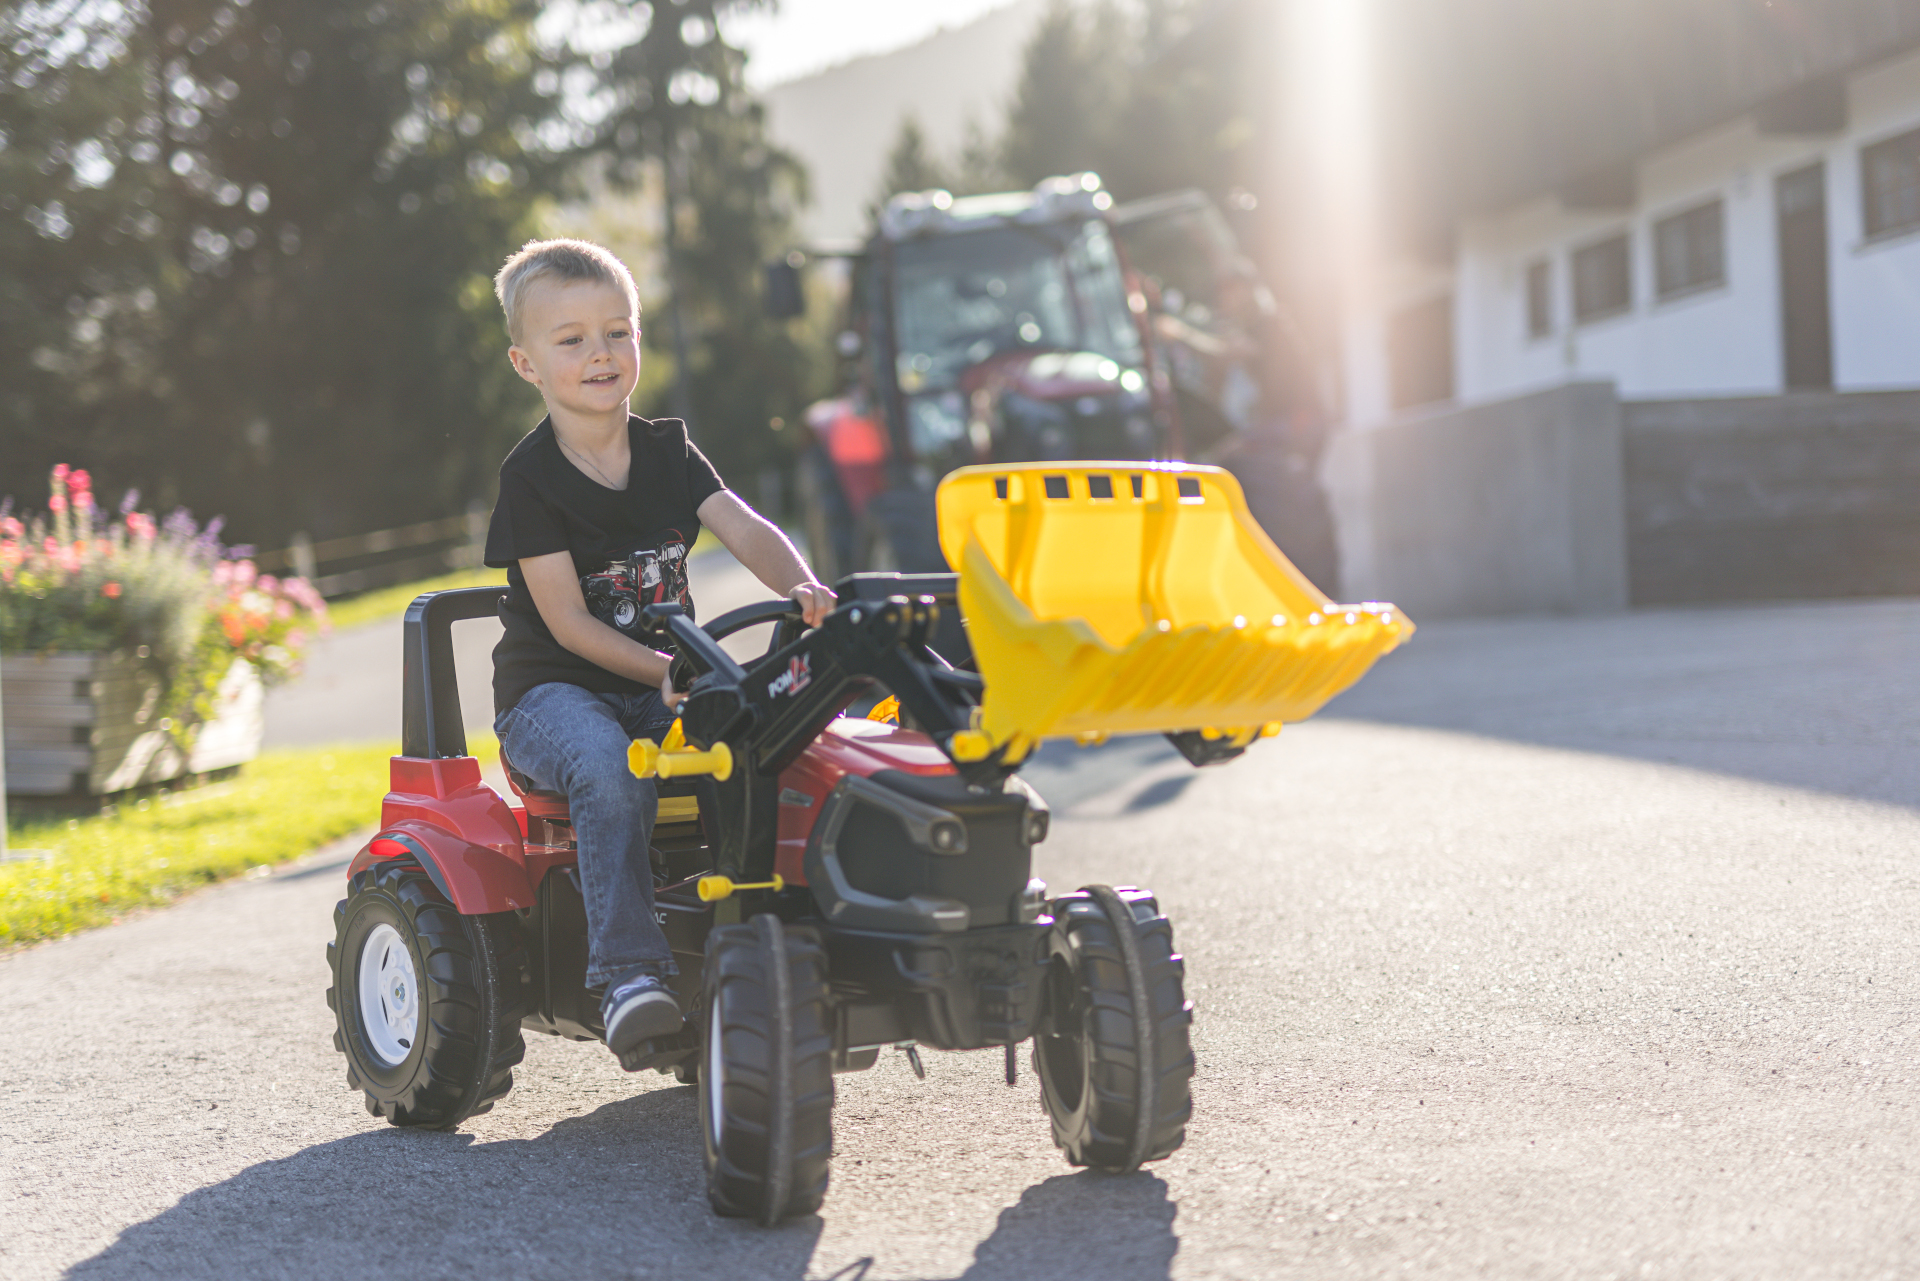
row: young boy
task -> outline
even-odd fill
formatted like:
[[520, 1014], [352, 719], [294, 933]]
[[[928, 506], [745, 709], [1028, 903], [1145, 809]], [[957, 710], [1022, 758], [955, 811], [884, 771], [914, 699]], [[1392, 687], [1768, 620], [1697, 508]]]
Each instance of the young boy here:
[[549, 414], [505, 459], [485, 552], [486, 565], [508, 570], [504, 636], [494, 652], [495, 728], [514, 767], [569, 800], [589, 930], [588, 987], [606, 987], [602, 1002], [607, 1044], [617, 1055], [681, 1027], [681, 1012], [663, 980], [677, 972], [654, 910], [649, 841], [657, 812], [657, 785], [629, 772], [626, 749], [634, 737], [663, 738], [684, 695], [667, 682], [670, 657], [641, 642], [632, 601], [604, 594], [609, 571], [627, 571], [640, 581], [641, 603], [678, 601], [692, 614], [685, 559], [703, 524], [771, 591], [794, 598], [810, 625], [818, 625], [835, 603], [785, 536], [728, 490], [677, 419], [646, 421], [628, 411], [640, 363], [637, 290], [625, 265], [601, 246], [570, 239], [530, 242], [506, 262], [495, 281], [512, 344], [508, 354], [516, 373], [540, 389]]

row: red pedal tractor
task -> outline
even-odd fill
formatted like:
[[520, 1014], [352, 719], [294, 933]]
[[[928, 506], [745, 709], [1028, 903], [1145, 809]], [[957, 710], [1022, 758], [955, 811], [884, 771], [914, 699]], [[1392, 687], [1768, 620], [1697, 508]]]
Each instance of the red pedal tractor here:
[[[746, 607], [698, 627], [671, 605], [647, 613], [677, 647], [685, 741], [637, 745], [636, 762], [662, 779], [652, 852], [658, 912], [681, 971], [673, 986], [688, 1020], [679, 1034], [643, 1045], [623, 1061], [697, 1083], [711, 1204], [718, 1213], [771, 1222], [817, 1209], [827, 1188], [834, 1072], [868, 1069], [882, 1047], [1005, 1048], [1009, 1084], [1015, 1079], [1015, 1046], [1029, 1039], [1056, 1141], [1072, 1164], [1127, 1171], [1179, 1148], [1190, 1109], [1189, 1007], [1170, 925], [1147, 892], [1094, 886], [1052, 899], [1031, 873], [1032, 847], [1048, 835], [1048, 809], [1002, 758], [953, 746], [976, 721], [982, 678], [949, 666], [927, 643], [942, 609], [956, 606], [956, 575], [869, 575], [840, 582], [840, 605], [820, 628], [804, 631], [788, 601]], [[370, 1113], [406, 1127], [451, 1128], [502, 1099], [524, 1054], [523, 1029], [588, 1041], [600, 1038], [599, 1001], [586, 987], [585, 915], [565, 797], [536, 791], [505, 762], [516, 799], [490, 789], [466, 746], [452, 662], [451, 624], [495, 613], [499, 587], [422, 595], [406, 611], [403, 737], [377, 834], [352, 862], [328, 951], [338, 1047]], [[740, 628], [775, 623], [767, 655], [743, 667], [716, 643]], [[881, 687], [899, 701], [899, 724], [843, 716], [845, 707]]]

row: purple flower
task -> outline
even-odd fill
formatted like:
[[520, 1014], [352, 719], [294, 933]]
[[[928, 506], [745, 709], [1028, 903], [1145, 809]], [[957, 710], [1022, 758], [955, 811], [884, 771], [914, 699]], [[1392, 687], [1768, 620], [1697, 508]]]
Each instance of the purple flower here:
[[250, 544], [230, 545], [225, 551], [226, 558], [230, 560], [242, 560], [254, 558], [255, 553], [255, 546]]
[[119, 506], [119, 512], [123, 517], [136, 509], [141, 492], [135, 487], [127, 491]]

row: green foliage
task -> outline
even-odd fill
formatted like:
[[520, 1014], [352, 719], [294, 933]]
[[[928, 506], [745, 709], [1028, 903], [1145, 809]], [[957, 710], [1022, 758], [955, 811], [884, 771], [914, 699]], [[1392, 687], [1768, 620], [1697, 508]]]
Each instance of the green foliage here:
[[1009, 184], [1000, 166], [999, 146], [975, 120], [969, 118], [959, 157], [955, 163], [944, 162], [926, 136], [917, 116], [911, 113], [903, 117], [888, 156], [885, 172], [870, 208], [876, 212], [895, 194], [943, 188], [956, 195], [969, 195], [1001, 190]]
[[387, 787], [387, 765], [397, 743], [273, 751], [263, 754], [232, 780], [119, 804], [114, 812], [91, 818], [16, 821], [8, 841], [15, 851], [40, 850], [44, 856], [0, 864], [0, 949], [107, 923], [127, 910], [160, 904], [213, 882], [279, 864], [378, 821], [380, 800]]
[[712, 0], [673, 5], [609, 0], [575, 28], [601, 39], [601, 47], [543, 46], [534, 22], [566, 0], [161, 0], [105, 6], [85, 0], [18, 0], [0, 7], [0, 395], [0, 454], [24, 472], [72, 458], [115, 487], [137, 482], [157, 504], [225, 514], [232, 534], [277, 547], [297, 529], [324, 536], [429, 519], [490, 496], [498, 460], [538, 414], [537, 402], [510, 372], [489, 278], [507, 253], [539, 230], [541, 211], [586, 158], [605, 157], [631, 182], [672, 153], [683, 199], [680, 272], [691, 336], [696, 431], [728, 466], [753, 465], [772, 414], [794, 415], [806, 398], [811, 356], [759, 311], [759, 264], [785, 245], [784, 213], [804, 191], [798, 166], [766, 145], [758, 109], [740, 82], [742, 55], [714, 35]]
[[882, 206], [895, 194], [944, 188], [951, 189], [951, 180], [945, 167], [935, 155], [916, 114], [910, 112], [903, 117], [889, 154], [879, 190], [875, 192], [874, 206]]
[[[803, 329], [764, 316], [762, 270], [765, 263], [790, 251], [790, 214], [806, 196], [806, 176], [796, 159], [768, 143], [762, 107], [744, 87], [745, 54], [728, 44], [717, 28], [716, 11], [754, 8], [765, 1], [687, 0], [670, 11], [657, 11], [642, 35], [607, 53], [604, 80], [612, 94], [609, 112], [596, 123], [598, 142], [609, 159], [603, 177], [618, 189], [657, 185], [671, 212], [665, 233], [666, 287], [677, 300], [688, 353], [685, 406], [677, 381], [663, 381], [635, 408], [647, 416], [688, 415], [695, 439], [726, 475], [746, 490], [752, 472], [784, 462], [784, 450], [769, 425], [773, 419], [796, 420], [809, 399], [824, 393], [831, 363]], [[649, 362], [675, 360], [673, 311], [654, 305], [645, 332]]]
[[1278, 39], [1270, 28], [1279, 7], [1250, 0], [1134, 0], [1055, 0], [1028, 43], [1001, 142], [1001, 160], [1011, 185], [1024, 188], [1054, 174], [1094, 170], [1119, 199], [1132, 199], [1186, 187], [1200, 187], [1221, 197], [1234, 186], [1260, 186], [1267, 161], [1260, 153], [1263, 135], [1271, 145], [1271, 134], [1254, 126], [1269, 104]]

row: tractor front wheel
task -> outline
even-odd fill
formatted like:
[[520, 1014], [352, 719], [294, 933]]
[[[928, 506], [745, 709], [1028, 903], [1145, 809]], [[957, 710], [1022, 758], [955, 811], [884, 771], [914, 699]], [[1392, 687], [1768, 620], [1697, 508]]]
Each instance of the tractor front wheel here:
[[1170, 1154], [1183, 1143], [1191, 1108], [1189, 1083], [1195, 1065], [1188, 1041], [1192, 1009], [1184, 994], [1184, 964], [1174, 949], [1170, 923], [1146, 891], [1092, 886], [1054, 901], [1044, 1018], [1035, 1042], [1034, 1061], [1056, 1142], [1071, 1164], [1125, 1172]]
[[348, 1085], [364, 1091], [368, 1112], [399, 1126], [448, 1129], [488, 1109], [512, 1087], [512, 1069], [525, 1055], [521, 1027], [526, 966], [519, 926], [512, 914], [462, 916], [440, 893], [424, 870], [409, 861], [393, 860], [374, 864], [351, 878], [348, 897], [335, 908], [336, 939], [326, 947], [333, 983], [326, 996], [336, 1015], [335, 1047], [348, 1058]]
[[752, 1218], [770, 1227], [786, 1216], [813, 1213], [821, 1204], [828, 1184], [833, 1086], [824, 951], [812, 929], [784, 926], [776, 916], [764, 913], [747, 924], [716, 927], [709, 935], [706, 954], [703, 1039], [697, 1078], [710, 1203], [720, 1216]]

